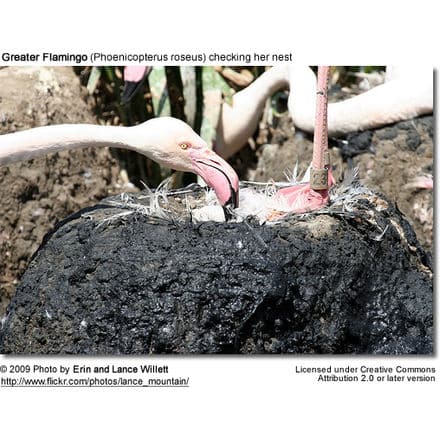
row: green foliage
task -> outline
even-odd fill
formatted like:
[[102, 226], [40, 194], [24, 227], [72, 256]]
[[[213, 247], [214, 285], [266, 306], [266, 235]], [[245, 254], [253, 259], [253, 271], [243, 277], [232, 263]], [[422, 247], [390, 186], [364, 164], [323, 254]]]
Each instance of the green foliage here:
[[99, 80], [101, 76], [101, 68], [99, 67], [93, 66], [91, 71], [87, 85], [87, 89], [89, 93], [89, 94], [93, 94], [96, 89], [98, 85]]
[[165, 71], [165, 67], [156, 67], [152, 69], [152, 70], [148, 78], [152, 99], [154, 112], [154, 116], [158, 117], [161, 116], [171, 116], [170, 104], [167, 87], [167, 83]]

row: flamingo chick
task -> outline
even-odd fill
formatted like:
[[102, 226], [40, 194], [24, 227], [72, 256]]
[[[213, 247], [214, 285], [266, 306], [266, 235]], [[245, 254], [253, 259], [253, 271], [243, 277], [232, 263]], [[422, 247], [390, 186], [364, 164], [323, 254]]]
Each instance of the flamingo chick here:
[[169, 117], [162, 117], [149, 120], [139, 125], [130, 127], [89, 125], [90, 124], [69, 124], [40, 127], [0, 136], [0, 166], [40, 156], [57, 151], [91, 146], [96, 147], [105, 146], [132, 150], [144, 155], [161, 165], [180, 171], [192, 172], [200, 176], [209, 186], [213, 188], [220, 203], [224, 207], [231, 205], [235, 208], [238, 204], [239, 179], [236, 173], [228, 163], [207, 147], [206, 142], [192, 130], [190, 126], [180, 120]]

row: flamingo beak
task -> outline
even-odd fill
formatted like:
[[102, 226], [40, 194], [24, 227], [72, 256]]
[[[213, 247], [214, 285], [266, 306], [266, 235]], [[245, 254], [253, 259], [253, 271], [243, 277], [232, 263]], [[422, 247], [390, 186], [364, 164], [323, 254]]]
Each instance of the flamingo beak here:
[[141, 88], [143, 84], [144, 80], [149, 74], [153, 68], [150, 66], [126, 66], [124, 69], [124, 87], [121, 98], [121, 102], [126, 105], [134, 97]]
[[233, 208], [237, 208], [239, 203], [238, 199], [239, 189], [239, 180], [237, 174], [229, 164], [219, 156], [211, 150], [207, 148], [195, 148], [190, 150], [190, 155], [195, 173], [201, 176], [208, 186], [213, 188], [222, 206], [225, 207], [232, 205]]

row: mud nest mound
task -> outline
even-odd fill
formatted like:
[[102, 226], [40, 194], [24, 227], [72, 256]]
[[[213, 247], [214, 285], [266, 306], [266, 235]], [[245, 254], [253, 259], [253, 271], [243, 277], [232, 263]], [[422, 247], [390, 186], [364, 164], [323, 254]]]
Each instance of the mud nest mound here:
[[432, 271], [430, 257], [419, 244], [412, 229], [396, 208], [383, 197], [368, 190], [336, 195], [329, 207], [313, 214], [288, 216], [274, 223], [262, 223], [251, 217], [225, 222], [195, 222], [193, 213], [205, 200], [205, 190], [191, 188], [186, 191], [169, 192], [163, 199], [146, 193], [107, 199], [68, 218], [47, 236], [27, 270], [2, 322], [0, 349], [2, 353], [86, 354], [205, 353], [348, 353], [413, 354], [433, 353]]
[[[357, 167], [361, 178], [366, 186], [382, 193], [390, 200], [396, 203], [414, 229], [420, 242], [428, 251], [432, 252], [433, 234], [433, 191], [412, 185], [413, 180], [420, 176], [433, 173], [434, 129], [433, 116], [423, 116], [412, 120], [404, 121], [381, 128], [348, 135], [338, 139], [330, 139], [331, 160], [334, 175], [337, 179], [352, 167]], [[295, 164], [298, 160], [300, 172], [304, 172], [312, 156], [313, 138], [298, 130], [293, 134], [291, 120], [286, 116], [277, 121], [277, 127], [269, 144], [265, 144], [258, 152], [259, 158], [255, 170], [249, 172], [245, 178], [264, 182], [273, 179], [278, 180], [284, 178], [284, 174], [292, 172], [282, 164]]]

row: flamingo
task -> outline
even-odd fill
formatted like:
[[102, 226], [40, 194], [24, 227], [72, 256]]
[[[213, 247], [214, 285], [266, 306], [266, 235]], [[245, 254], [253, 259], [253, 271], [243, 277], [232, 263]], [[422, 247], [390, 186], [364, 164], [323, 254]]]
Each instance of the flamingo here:
[[237, 175], [231, 166], [214, 152], [208, 148], [206, 142], [200, 137], [183, 121], [169, 117], [160, 117], [151, 119], [139, 125], [130, 127], [112, 126], [103, 126], [88, 124], [69, 124], [40, 127], [0, 136], [0, 166], [40, 156], [57, 151], [91, 146], [96, 147], [106, 146], [133, 150], [146, 156], [164, 166], [180, 171], [192, 172], [198, 175], [214, 190], [219, 202], [223, 208], [238, 207], [239, 180]]
[[[287, 85], [285, 68], [282, 66], [271, 68], [259, 77], [247, 87], [233, 96], [233, 105], [231, 106], [223, 102], [220, 114], [215, 142], [215, 151], [222, 157], [226, 158], [231, 156], [245, 145], [250, 136], [254, 133], [263, 110], [267, 98], [281, 88]], [[152, 68], [144, 66], [126, 66], [124, 69], [124, 77], [125, 83], [122, 98], [123, 103], [129, 102], [137, 91]]]
[[223, 104], [217, 132], [215, 151], [224, 158], [228, 158], [240, 149], [255, 130], [263, 110], [265, 101], [273, 92], [286, 85], [290, 87], [288, 106], [290, 114], [295, 125], [305, 131], [314, 131], [313, 161], [311, 167], [310, 182], [295, 185], [281, 189], [276, 193], [275, 202], [280, 208], [273, 209], [266, 218], [274, 221], [287, 213], [303, 213], [319, 209], [329, 203], [329, 189], [335, 182], [329, 165], [328, 146], [328, 135], [337, 136], [342, 134], [369, 129], [433, 112], [433, 91], [432, 70], [426, 69], [407, 70], [399, 68], [387, 68], [386, 82], [362, 94], [344, 101], [327, 105], [327, 88], [329, 67], [318, 67], [318, 91], [316, 95], [311, 92], [316, 86], [316, 77], [311, 69], [299, 66], [277, 66], [267, 71], [244, 90], [234, 95], [232, 106]]
[[[339, 136], [347, 133], [362, 131], [409, 119], [433, 112], [433, 72], [431, 68], [419, 67], [413, 68], [398, 66], [387, 66], [385, 83], [377, 86], [361, 94], [346, 100], [329, 104], [328, 115], [328, 132], [330, 136]], [[293, 96], [289, 103], [289, 108], [296, 125], [303, 130], [309, 132], [313, 130], [313, 107], [309, 104], [306, 108], [304, 96], [296, 106], [295, 97]], [[314, 83], [314, 78], [309, 78], [310, 88]], [[294, 77], [294, 72], [290, 75]]]
[[[222, 106], [218, 124], [215, 142], [215, 151], [226, 160], [242, 148], [255, 131], [262, 114], [266, 100], [276, 91], [286, 87], [290, 88], [288, 106], [294, 125], [304, 131], [312, 133], [314, 129], [315, 93], [316, 77], [310, 67], [297, 65], [280, 65], [270, 68], [247, 87], [234, 95], [232, 105], [225, 102]], [[386, 71], [385, 83], [377, 86], [355, 97], [328, 105], [328, 135], [335, 136], [375, 128], [433, 112], [433, 69], [420, 66], [387, 66]], [[128, 84], [123, 95], [124, 102], [128, 102], [151, 69], [144, 66], [129, 66], [124, 69], [124, 77]]]
[[244, 218], [248, 215], [254, 215], [262, 221], [277, 221], [289, 214], [310, 212], [322, 208], [330, 202], [329, 189], [335, 182], [331, 172], [328, 151], [328, 130], [327, 126], [328, 92], [329, 66], [319, 66], [316, 96], [316, 104], [313, 153], [309, 182], [284, 186], [273, 195], [254, 188], [245, 188], [242, 193], [243, 198], [240, 202], [241, 208], [235, 212], [240, 217]]
[[[268, 70], [246, 88], [234, 95], [232, 105], [223, 102], [216, 136], [215, 151], [222, 157], [227, 159], [243, 147], [256, 129], [262, 113], [266, 99], [279, 89], [289, 87], [288, 109], [294, 125], [304, 131], [313, 133], [315, 117], [315, 98], [316, 76], [308, 66], [280, 65]], [[409, 68], [387, 66], [385, 83], [375, 87], [355, 97], [328, 105], [328, 136], [337, 136], [379, 127], [433, 112], [433, 69], [423, 67]]]
[[[313, 161], [312, 165], [314, 181], [301, 185], [296, 185], [278, 190], [277, 199], [284, 199], [282, 205], [291, 212], [304, 212], [317, 209], [329, 202], [328, 188], [335, 183], [328, 165], [327, 135], [336, 136], [378, 127], [433, 112], [433, 86], [432, 69], [416, 66], [415, 68], [387, 66], [385, 82], [355, 97], [339, 102], [329, 104], [327, 110], [327, 87], [320, 83], [320, 93], [315, 96], [316, 76], [308, 66], [286, 65], [279, 65], [268, 70], [247, 87], [234, 95], [232, 105], [226, 102], [222, 104], [216, 135], [214, 150], [223, 158], [228, 158], [237, 152], [253, 134], [261, 117], [267, 98], [281, 88], [290, 87], [288, 106], [294, 125], [306, 132], [315, 132]], [[138, 77], [140, 81], [147, 75], [149, 69], [141, 67], [136, 71], [126, 67], [126, 79]], [[323, 183], [320, 188], [316, 185], [319, 178]], [[321, 80], [329, 74], [321, 73]], [[317, 111], [315, 125], [315, 106]]]
[[[328, 105], [328, 90], [329, 66], [318, 66], [318, 77], [314, 135], [313, 156], [309, 182], [298, 184], [278, 190], [276, 197], [284, 199], [287, 204], [289, 212], [302, 213], [317, 210], [329, 203], [329, 189], [335, 182], [331, 172], [328, 153], [328, 131], [327, 127], [328, 119], [327, 115]], [[269, 215], [269, 220], [278, 218], [279, 213], [274, 212]]]
[[[272, 206], [269, 212], [264, 211], [264, 220], [275, 221], [290, 213], [302, 213], [320, 209], [329, 203], [329, 189], [335, 182], [329, 165], [328, 144], [329, 123], [333, 120], [332, 132], [346, 127], [357, 127], [361, 124], [375, 124], [380, 121], [373, 115], [364, 114], [368, 121], [361, 121], [349, 114], [343, 119], [338, 120], [338, 107], [328, 105], [328, 98], [327, 94], [329, 71], [329, 66], [319, 66], [316, 99], [315, 123], [313, 124], [304, 118], [303, 122], [308, 124], [308, 128], [314, 127], [314, 134], [313, 157], [310, 174], [310, 181], [285, 187], [278, 190], [273, 198], [260, 197], [260, 205]], [[398, 107], [396, 113], [388, 112], [380, 122], [384, 122], [389, 117], [401, 118], [405, 115], [410, 115], [412, 111], [424, 111], [429, 109], [429, 103], [432, 98], [427, 92], [430, 87], [429, 80], [425, 95], [419, 93], [417, 99], [407, 98], [398, 100]], [[264, 81], [268, 81], [273, 87], [283, 81], [283, 76], [280, 69], [272, 69], [260, 78]], [[232, 118], [232, 114], [249, 99], [249, 89], [246, 94], [242, 94], [239, 98], [237, 107], [233, 104], [232, 108], [227, 110], [228, 116]], [[419, 188], [432, 188], [432, 178], [428, 177], [418, 180], [413, 184]], [[391, 97], [398, 89], [394, 83], [384, 89], [383, 96]], [[372, 94], [365, 94], [368, 99], [361, 102], [371, 104], [370, 111], [377, 110], [377, 103], [371, 98]], [[353, 112], [359, 104], [354, 98], [343, 102], [345, 108], [353, 107]], [[229, 138], [229, 146], [233, 145], [234, 141], [238, 144], [238, 136], [245, 136], [236, 131], [236, 138]], [[316, 83], [313, 73], [309, 78], [309, 88]], [[263, 105], [264, 94], [259, 94], [261, 100], [257, 101], [257, 105]], [[250, 121], [254, 116], [250, 110], [246, 114]], [[330, 119], [330, 108], [336, 109], [333, 114], [333, 119]], [[305, 98], [305, 92], [299, 92], [299, 99]], [[360, 109], [357, 114], [361, 114], [365, 109]], [[241, 205], [246, 208], [247, 201]], [[411, 106], [406, 104], [413, 102]], [[352, 102], [357, 102], [355, 106]], [[389, 111], [392, 107], [388, 107]]]

